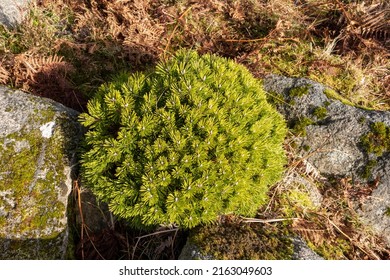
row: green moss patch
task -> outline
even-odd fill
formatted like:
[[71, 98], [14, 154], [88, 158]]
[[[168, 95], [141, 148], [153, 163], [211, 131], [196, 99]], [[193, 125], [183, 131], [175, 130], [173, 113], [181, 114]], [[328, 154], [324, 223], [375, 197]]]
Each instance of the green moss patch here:
[[308, 246], [314, 251], [321, 255], [324, 259], [329, 260], [340, 260], [347, 259], [346, 252], [348, 252], [352, 249], [351, 245], [349, 241], [342, 238], [337, 238], [332, 242], [323, 242], [322, 244], [318, 245], [319, 244], [316, 245], [312, 244], [314, 243], [308, 242]]
[[270, 104], [277, 105], [281, 104], [286, 103], [284, 99], [284, 98], [283, 94], [277, 92], [271, 91], [273, 92], [267, 92], [267, 94], [266, 96], [267, 100]]
[[226, 260], [240, 260], [263, 259], [270, 260], [287, 259], [291, 259], [293, 252], [293, 245], [291, 239], [287, 237], [287, 232], [283, 229], [256, 223], [241, 223], [232, 219], [219, 224], [202, 227], [197, 228], [191, 236], [191, 240], [196, 246], [200, 248], [202, 255], [207, 256], [211, 256], [215, 259]]
[[386, 152], [390, 152], [390, 128], [382, 122], [371, 123], [370, 130], [372, 130], [365, 135], [361, 137], [361, 144], [364, 149], [367, 153], [375, 154], [377, 156], [382, 156]]
[[320, 107], [316, 107], [313, 111], [313, 114], [316, 118], [320, 120], [324, 119], [327, 115], [327, 109], [324, 107], [318, 106]]
[[390, 207], [387, 207], [385, 211], [385, 215], [388, 217], [390, 217]]
[[23, 260], [40, 260], [59, 259], [63, 259], [63, 253], [57, 249], [62, 246], [61, 242], [65, 237], [66, 233], [64, 232], [56, 235], [45, 238], [39, 239], [26, 239], [20, 240], [16, 239], [12, 239], [3, 247], [7, 249], [2, 253], [2, 259]]
[[370, 178], [372, 173], [372, 169], [376, 166], [377, 162], [376, 160], [369, 160], [365, 166], [363, 168], [361, 174], [360, 174], [363, 179], [368, 179]]
[[352, 102], [338, 94], [337, 92], [331, 89], [326, 89], [325, 88], [324, 93], [328, 98], [340, 101], [341, 102], [346, 105], [353, 106], [355, 105]]
[[290, 121], [288, 125], [293, 134], [298, 136], [302, 136], [302, 137], [306, 136], [306, 127], [313, 124], [315, 122], [309, 118], [305, 117], [300, 117], [302, 118], [297, 118], [291, 121]]
[[301, 97], [308, 94], [311, 87], [310, 85], [305, 85], [307, 86], [297, 87], [293, 88], [289, 90], [289, 95], [292, 97]]

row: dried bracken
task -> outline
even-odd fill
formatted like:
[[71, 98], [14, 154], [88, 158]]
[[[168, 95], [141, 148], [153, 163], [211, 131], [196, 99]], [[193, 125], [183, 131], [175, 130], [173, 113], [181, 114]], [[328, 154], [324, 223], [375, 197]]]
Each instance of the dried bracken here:
[[160, 51], [162, 32], [163, 34], [163, 26], [159, 25], [150, 15], [148, 11], [150, 7], [149, 1], [141, 0], [137, 0], [131, 1], [127, 0], [121, 1], [93, 0], [91, 1], [80, 1], [71, 5], [76, 11], [74, 24], [71, 29], [77, 36], [78, 42], [105, 42], [105, 44], [119, 45], [123, 56], [127, 58], [130, 62], [138, 65], [152, 60], [156, 58]]
[[381, 109], [386, 109], [390, 105], [389, 71], [389, 4], [385, 1], [308, 0], [304, 1], [266, 0], [254, 1], [248, 0], [228, 1], [216, 0], [199, 2], [190, 0], [180, 1], [154, 0], [80, 0], [76, 1], [62, 0], [51, 1], [41, 0], [36, 3], [33, 11], [18, 32], [7, 36], [4, 49], [15, 54], [32, 53], [43, 56], [60, 55], [77, 70], [69, 78], [74, 88], [90, 97], [99, 85], [111, 78], [114, 73], [125, 70], [144, 70], [156, 64], [159, 59], [183, 47], [194, 49], [201, 53], [213, 53], [232, 58], [250, 68], [255, 75], [260, 77], [270, 72], [293, 76], [307, 76], [319, 82], [325, 83], [346, 96], [357, 95], [351, 100], [360, 105]]
[[15, 80], [17, 85], [22, 86], [23, 88], [28, 90], [29, 84], [36, 83], [35, 78], [36, 74], [42, 71], [43, 69], [65, 64], [62, 60], [62, 58], [56, 55], [46, 57], [30, 55], [25, 53], [26, 54], [21, 54], [16, 56], [14, 62], [14, 75], [16, 76]]
[[390, 4], [386, 1], [354, 1], [345, 3], [340, 0], [321, 0], [319, 1], [307, 1], [307, 3], [301, 4], [302, 8], [312, 21], [313, 25], [312, 31], [322, 36], [326, 36], [328, 40], [336, 40], [336, 46], [339, 52], [344, 53], [350, 51], [364, 51], [365, 48], [375, 49], [378, 51], [389, 49], [390, 45]]
[[56, 55], [46, 56], [41, 56], [34, 54], [23, 53], [14, 57], [12, 70], [11, 68], [14, 84], [24, 90], [40, 96], [46, 97], [62, 103], [67, 106], [75, 109], [82, 110], [85, 104], [85, 101], [82, 96], [75, 91], [68, 78], [69, 74], [73, 72], [74, 68], [68, 63], [62, 60], [64, 59]]
[[10, 74], [7, 70], [0, 65], [0, 84], [7, 84], [9, 80], [10, 76], [9, 74]]

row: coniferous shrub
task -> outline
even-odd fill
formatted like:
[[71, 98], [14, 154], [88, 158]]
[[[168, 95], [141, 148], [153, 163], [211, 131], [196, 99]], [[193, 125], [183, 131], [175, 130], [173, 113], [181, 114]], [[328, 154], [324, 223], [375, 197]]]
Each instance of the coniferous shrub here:
[[268, 187], [279, 179], [285, 163], [285, 156], [282, 145], [286, 130], [284, 120], [267, 101], [261, 83], [253, 77], [247, 69], [229, 60], [212, 55], [200, 56], [194, 51], [180, 51], [170, 59], [157, 65], [154, 72], [120, 76], [113, 82], [101, 86], [96, 95], [88, 104], [88, 112], [81, 114], [81, 123], [89, 129], [86, 134], [86, 149], [82, 156], [82, 175], [86, 183], [101, 200], [108, 203], [111, 211], [120, 217], [125, 218], [138, 227], [173, 224], [187, 228], [214, 221], [219, 215], [231, 213], [246, 216], [254, 216], [259, 206], [266, 202]]

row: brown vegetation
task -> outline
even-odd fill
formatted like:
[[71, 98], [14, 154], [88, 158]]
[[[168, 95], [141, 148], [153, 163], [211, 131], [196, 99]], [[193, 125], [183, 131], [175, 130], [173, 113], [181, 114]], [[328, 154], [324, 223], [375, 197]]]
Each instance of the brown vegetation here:
[[[180, 48], [192, 48], [202, 53], [209, 52], [232, 58], [244, 64], [260, 77], [271, 72], [296, 76], [306, 76], [329, 85], [353, 102], [370, 107], [382, 109], [389, 109], [390, 83], [390, 71], [389, 67], [390, 8], [387, 2], [377, 0], [363, 1], [321, 0], [293, 1], [271, 0], [254, 1], [250, 0], [229, 1], [215, 0], [210, 1], [126, 0], [80, 0], [76, 1], [60, 0], [52, 1], [42, 0], [36, 2], [24, 23], [14, 31], [2, 30], [0, 82], [27, 90], [35, 94], [62, 98], [67, 105], [79, 110], [85, 105], [85, 100], [92, 96], [97, 86], [121, 71], [145, 70], [162, 58]], [[41, 67], [48, 64], [53, 57], [61, 58], [60, 62], [52, 63], [44, 75], [55, 81], [46, 89], [36, 85], [25, 64], [18, 62], [22, 56], [39, 63]], [[57, 84], [64, 94], [46, 92], [53, 90]], [[35, 74], [41, 70], [34, 68]]]

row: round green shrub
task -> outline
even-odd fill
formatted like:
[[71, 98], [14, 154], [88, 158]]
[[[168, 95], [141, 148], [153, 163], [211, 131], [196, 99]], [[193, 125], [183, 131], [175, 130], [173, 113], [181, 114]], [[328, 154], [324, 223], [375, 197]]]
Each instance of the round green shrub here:
[[120, 75], [114, 82], [101, 86], [96, 95], [88, 104], [88, 113], [81, 114], [81, 123], [88, 128], [86, 135], [86, 149], [82, 156], [82, 177], [98, 198], [107, 203], [113, 213], [132, 222], [134, 226], [143, 227], [158, 225], [174, 225], [189, 228], [214, 221], [219, 215], [230, 214], [254, 216], [259, 206], [266, 202], [268, 187], [279, 179], [285, 163], [285, 156], [282, 145], [286, 131], [284, 120], [267, 101], [261, 83], [252, 76], [246, 68], [229, 60], [212, 55], [199, 56], [195, 51], [179, 51], [170, 59], [157, 65], [154, 72], [144, 74]]

